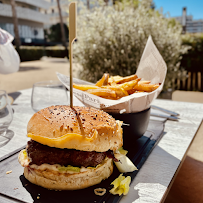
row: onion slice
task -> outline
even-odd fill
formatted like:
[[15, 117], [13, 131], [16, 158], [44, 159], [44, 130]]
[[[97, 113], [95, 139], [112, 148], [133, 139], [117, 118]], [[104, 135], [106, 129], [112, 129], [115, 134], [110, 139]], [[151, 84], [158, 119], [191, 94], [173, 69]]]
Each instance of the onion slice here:
[[114, 162], [119, 171], [123, 173], [130, 172], [134, 172], [132, 171], [139, 170], [137, 168], [127, 156], [123, 154], [117, 153], [114, 154], [115, 158], [119, 160], [118, 162]]

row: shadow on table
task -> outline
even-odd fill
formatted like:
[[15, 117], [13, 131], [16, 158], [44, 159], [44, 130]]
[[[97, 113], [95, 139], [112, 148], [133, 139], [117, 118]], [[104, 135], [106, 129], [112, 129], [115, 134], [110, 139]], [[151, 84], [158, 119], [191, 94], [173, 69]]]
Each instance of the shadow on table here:
[[[27, 194], [30, 194], [31, 198], [31, 199], [29, 197], [26, 198], [27, 202], [29, 199], [31, 200], [32, 198], [33, 203], [42, 202], [46, 202], [53, 203], [56, 201], [50, 198], [50, 194], [52, 194], [52, 192], [51, 190], [47, 190], [43, 188], [33, 184], [28, 181], [24, 176], [25, 175], [22, 175], [19, 177], [21, 182], [23, 186], [28, 192]], [[57, 191], [52, 191], [54, 192], [55, 192]], [[45, 194], [47, 195], [44, 195]]]
[[[77, 190], [66, 190], [62, 191], [50, 190], [47, 189], [34, 184], [33, 184], [26, 179], [24, 175], [21, 175], [19, 178], [23, 187], [26, 189], [27, 193], [23, 192], [24, 196], [22, 198], [22, 193], [19, 199], [21, 199], [25, 201], [25, 202], [44, 203], [55, 203], [62, 202], [81, 203], [79, 202], [88, 203], [95, 203], [93, 202], [102, 203], [106, 201], [101, 201], [101, 197], [102, 199], [103, 197], [95, 195], [94, 193], [94, 189], [99, 187], [98, 185], [92, 186], [88, 188]], [[100, 184], [100, 187], [102, 183], [103, 188], [105, 188], [104, 186], [107, 180], [103, 180]], [[19, 190], [22, 191], [22, 188]], [[107, 189], [107, 193], [109, 193], [108, 191]]]
[[12, 97], [14, 101], [23, 93], [20, 92], [14, 92], [7, 94]]
[[40, 70], [42, 68], [37, 67], [28, 66], [24, 67], [20, 67], [19, 72], [27, 71], [34, 70]]
[[[153, 154], [154, 158], [152, 163], [150, 159], [147, 161], [151, 162], [150, 164], [150, 168], [145, 167], [145, 171], [146, 177], [141, 177], [142, 181], [138, 183], [134, 183], [131, 187], [133, 187], [134, 191], [138, 193], [137, 197], [135, 197], [136, 202], [159, 202], [162, 195], [164, 195], [165, 191], [167, 190], [168, 184], [171, 180], [174, 174], [174, 172], [178, 165], [180, 164], [180, 160], [158, 146], [156, 146], [156, 148]], [[153, 194], [160, 194], [160, 196], [157, 196]], [[147, 179], [147, 182], [144, 180]]]
[[0, 147], [2, 147], [6, 145], [13, 137], [14, 136], [14, 132], [11, 130], [7, 130], [7, 132], [4, 136], [0, 136]]

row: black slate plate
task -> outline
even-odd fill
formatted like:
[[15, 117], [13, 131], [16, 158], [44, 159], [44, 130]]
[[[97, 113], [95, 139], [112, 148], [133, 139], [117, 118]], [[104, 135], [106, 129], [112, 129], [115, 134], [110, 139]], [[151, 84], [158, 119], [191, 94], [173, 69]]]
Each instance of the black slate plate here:
[[[108, 179], [103, 181], [99, 184], [82, 190], [72, 191], [54, 191], [45, 189], [41, 187], [35, 185], [26, 180], [23, 174], [23, 167], [19, 164], [17, 159], [18, 153], [14, 152], [16, 153], [7, 158], [3, 159], [0, 163], [0, 201], [1, 197], [8, 198], [13, 202], [21, 202], [52, 203], [64, 202], [79, 203], [114, 203], [118, 202], [123, 196], [113, 195], [108, 192], [112, 187], [110, 184], [113, 180], [119, 176], [119, 172], [115, 166], [114, 168], [114, 172]], [[133, 180], [139, 171], [145, 161], [149, 155], [153, 148], [161, 137], [163, 133], [164, 127], [164, 122], [150, 121], [147, 131], [143, 136], [131, 145], [124, 148], [128, 150], [128, 156], [133, 162], [137, 166], [138, 170], [124, 175], [130, 175]], [[107, 191], [105, 195], [101, 197], [94, 194], [94, 189], [99, 187], [100, 188], [106, 188]], [[12, 170], [12, 173], [6, 175], [6, 172]]]

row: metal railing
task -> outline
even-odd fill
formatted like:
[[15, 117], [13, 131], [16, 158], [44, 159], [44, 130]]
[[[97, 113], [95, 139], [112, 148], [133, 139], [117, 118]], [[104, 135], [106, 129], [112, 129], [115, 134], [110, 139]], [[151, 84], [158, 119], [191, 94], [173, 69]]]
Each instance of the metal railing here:
[[195, 91], [199, 91], [203, 92], [203, 73], [201, 72], [188, 72], [188, 77], [184, 80], [182, 80], [182, 81], [178, 79], [175, 81], [175, 85], [174, 85], [176, 90], [180, 90]]

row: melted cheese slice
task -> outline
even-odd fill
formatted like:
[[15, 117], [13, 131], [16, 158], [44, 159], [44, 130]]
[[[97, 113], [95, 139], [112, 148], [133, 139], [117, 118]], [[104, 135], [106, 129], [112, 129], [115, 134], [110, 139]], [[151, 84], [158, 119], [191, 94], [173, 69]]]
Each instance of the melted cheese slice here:
[[98, 132], [95, 130], [93, 134], [90, 138], [83, 136], [79, 134], [73, 133], [69, 133], [57, 138], [51, 138], [45, 137], [38, 135], [36, 135], [29, 133], [26, 135], [29, 137], [33, 140], [40, 143], [51, 147], [62, 148], [72, 148], [80, 150], [81, 145], [82, 146], [84, 147], [85, 145], [87, 149], [91, 144], [97, 137]]

